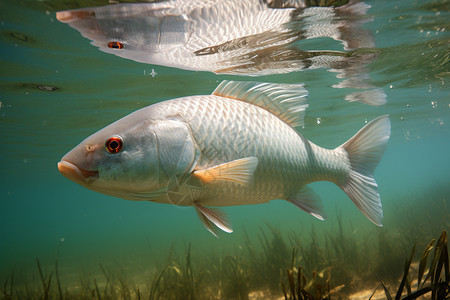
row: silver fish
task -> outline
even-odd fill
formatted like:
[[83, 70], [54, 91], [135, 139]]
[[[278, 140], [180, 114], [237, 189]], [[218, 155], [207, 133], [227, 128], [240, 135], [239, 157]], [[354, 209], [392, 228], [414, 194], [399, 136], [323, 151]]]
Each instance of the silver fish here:
[[130, 200], [143, 200], [195, 207], [200, 219], [209, 231], [216, 235], [216, 226], [227, 233], [233, 231], [224, 214], [216, 207], [265, 203], [274, 199], [285, 199], [322, 221], [326, 217], [319, 197], [306, 185], [312, 182], [325, 180], [333, 182], [346, 192], [360, 210], [374, 223], [381, 226], [383, 214], [377, 184], [372, 174], [383, 153], [390, 135], [390, 122], [388, 116], [381, 116], [372, 121], [341, 146], [331, 150], [325, 149], [310, 142], [293, 128], [302, 125], [308, 92], [299, 84], [278, 84], [251, 82], [223, 81], [211, 95], [191, 96], [164, 101], [141, 109], [126, 116], [88, 137], [63, 157], [57, 167], [64, 176], [90, 189], [106, 194]]
[[[102, 51], [140, 62], [192, 70], [209, 71], [219, 73], [257, 75], [284, 73], [306, 69], [323, 67], [344, 70], [348, 69], [349, 77], [356, 73], [366, 74], [366, 70], [359, 70], [379, 55], [376, 51], [360, 53], [351, 50], [375, 47], [373, 34], [361, 25], [371, 20], [366, 14], [369, 5], [354, 1], [340, 1], [348, 4], [336, 7], [306, 7], [306, 1], [216, 0], [172, 0], [153, 3], [128, 3], [61, 11], [56, 13], [57, 19], [76, 29]], [[299, 48], [297, 41], [327, 37], [338, 41], [346, 51], [332, 51], [328, 50], [304, 51]]]
[[[347, 101], [358, 101], [373, 105], [381, 105], [386, 103], [386, 97], [382, 89], [375, 87], [368, 76], [367, 65], [378, 57], [379, 52], [373, 49], [375, 46], [373, 34], [363, 27], [363, 23], [371, 20], [365, 12], [371, 7], [363, 2], [349, 1], [339, 1], [347, 4], [335, 7], [307, 7], [307, 1], [280, 0], [276, 1], [246, 0], [171, 0], [152, 3], [127, 3], [62, 11], [56, 13], [57, 19], [76, 29], [102, 51], [139, 62], [155, 65], [160, 65], [188, 70], [207, 71], [224, 74], [257, 75], [265, 75], [285, 73], [307, 69], [328, 68], [337, 73], [342, 82], [332, 87], [357, 89], [346, 96]], [[319, 41], [318, 47], [322, 47], [323, 38], [330, 38], [341, 43], [345, 51], [323, 50], [302, 50], [302, 41], [315, 39]], [[327, 47], [335, 47], [331, 41]]]

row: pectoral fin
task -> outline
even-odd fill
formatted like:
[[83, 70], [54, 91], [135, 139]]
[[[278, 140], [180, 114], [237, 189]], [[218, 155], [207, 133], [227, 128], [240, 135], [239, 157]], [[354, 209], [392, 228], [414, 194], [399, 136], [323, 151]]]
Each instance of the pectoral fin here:
[[323, 206], [321, 202], [320, 197], [310, 188], [305, 186], [294, 196], [289, 198], [288, 201], [315, 217], [323, 221], [327, 216], [323, 211]]
[[[230, 224], [226, 219], [226, 215], [218, 209], [214, 209], [205, 207], [198, 204], [195, 204], [194, 206], [198, 215], [200, 220], [207, 230], [217, 237], [216, 227], [228, 233], [232, 233], [233, 231]], [[213, 224], [216, 226], [214, 228]]]
[[236, 160], [226, 163], [215, 166], [202, 170], [197, 170], [193, 172], [193, 176], [197, 177], [204, 183], [208, 183], [216, 181], [226, 181], [235, 182], [239, 184], [244, 186], [248, 184], [251, 180], [258, 163], [258, 158], [254, 157], [247, 157], [240, 159]]

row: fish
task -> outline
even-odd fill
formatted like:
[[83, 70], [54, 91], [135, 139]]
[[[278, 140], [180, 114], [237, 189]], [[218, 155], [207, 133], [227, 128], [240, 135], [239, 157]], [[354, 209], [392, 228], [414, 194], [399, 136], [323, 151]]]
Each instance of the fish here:
[[[380, 54], [375, 48], [374, 35], [362, 25], [372, 19], [366, 14], [371, 5], [362, 2], [350, 1], [329, 1], [342, 5], [325, 7], [311, 6], [310, 1], [212, 0], [173, 0], [148, 3], [122, 3], [96, 7], [57, 11], [56, 18], [62, 23], [67, 24], [78, 31], [103, 52], [142, 63], [196, 71], [206, 71], [218, 74], [228, 74], [254, 76], [289, 73], [289, 72], [322, 68], [328, 68], [334, 71], [342, 82], [336, 88], [348, 88], [356, 90], [348, 95], [347, 101], [358, 101], [373, 105], [381, 105], [386, 103], [386, 97], [382, 89], [373, 85], [368, 75], [367, 65], [375, 60]], [[324, 38], [327, 38], [329, 49], [321, 49]], [[305, 50], [302, 41], [308, 41], [306, 47], [318, 50]], [[318, 45], [310, 44], [317, 39]]]
[[338, 7], [308, 7], [306, 2], [245, 0], [172, 0], [149, 3], [129, 3], [113, 4], [104, 6], [60, 11], [56, 13], [57, 20], [68, 25], [77, 30], [101, 51], [139, 62], [198, 71], [210, 71], [215, 73], [261, 75], [284, 73], [305, 68], [354, 66], [356, 60], [362, 60], [362, 56], [350, 55], [344, 51], [303, 51], [292, 45], [297, 41], [306, 39], [331, 38], [340, 42], [345, 50], [350, 50], [375, 47], [373, 35], [361, 25], [370, 20], [366, 15], [369, 5], [353, 1]]
[[390, 121], [387, 115], [378, 117], [367, 124], [346, 142], [334, 149], [326, 149], [314, 144], [299, 133], [295, 128], [303, 125], [308, 93], [303, 84], [284, 84], [248, 81], [224, 81], [220, 83], [211, 95], [197, 95], [162, 101], [140, 109], [112, 123], [88, 137], [65, 155], [57, 165], [60, 172], [69, 179], [91, 190], [129, 200], [144, 201], [194, 207], [203, 225], [216, 237], [219, 229], [230, 234], [234, 230], [221, 207], [266, 203], [278, 199], [285, 200], [323, 221], [326, 217], [320, 198], [307, 184], [318, 181], [331, 181], [341, 188], [368, 219], [377, 225], [382, 226], [383, 213], [378, 186], [374, 178], [373, 173], [385, 150], [390, 134]]

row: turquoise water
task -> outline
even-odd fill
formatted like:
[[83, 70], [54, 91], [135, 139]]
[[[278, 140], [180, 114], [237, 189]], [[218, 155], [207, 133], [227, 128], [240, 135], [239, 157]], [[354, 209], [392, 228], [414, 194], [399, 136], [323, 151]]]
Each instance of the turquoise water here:
[[[135, 284], [150, 283], [154, 268], [166, 261], [172, 246], [182, 258], [190, 242], [192, 257], [200, 261], [232, 254], [244, 258], [245, 233], [253, 239], [256, 249], [261, 232], [270, 233], [269, 227], [278, 229], [288, 241], [291, 234], [297, 236], [303, 245], [311, 245], [313, 234], [320, 242], [321, 248], [331, 247], [327, 237], [338, 231], [340, 218], [344, 227], [344, 235], [364, 244], [367, 249], [378, 249], [385, 246], [379, 237], [385, 237], [386, 247], [396, 245], [396, 251], [386, 253], [399, 261], [400, 269], [414, 242], [422, 249], [431, 238], [437, 238], [442, 230], [450, 229], [450, 156], [450, 95], [448, 87], [449, 61], [449, 1], [366, 1], [371, 7], [367, 13], [373, 20], [362, 25], [374, 35], [379, 56], [367, 66], [371, 84], [385, 92], [387, 103], [380, 106], [344, 101], [349, 89], [332, 88], [341, 81], [329, 68], [309, 69], [280, 74], [251, 77], [251, 80], [288, 83], [303, 82], [310, 93], [304, 128], [297, 128], [306, 138], [323, 147], [333, 148], [347, 140], [369, 120], [388, 113], [392, 123], [392, 133], [386, 152], [375, 173], [380, 189], [384, 212], [384, 226], [380, 229], [366, 219], [338, 187], [328, 182], [315, 183], [310, 186], [322, 197], [328, 219], [322, 222], [283, 201], [273, 201], [268, 204], [225, 208], [235, 231], [231, 234], [221, 234], [218, 240], [202, 227], [193, 209], [153, 203], [127, 201], [90, 191], [64, 178], [55, 166], [61, 157], [86, 137], [119, 118], [140, 108], [163, 100], [190, 95], [209, 95], [222, 80], [250, 80], [246, 75], [220, 75], [204, 71], [191, 71], [140, 63], [101, 52], [75, 30], [56, 20], [55, 12], [62, 9], [79, 7], [81, 3], [66, 7], [49, 1], [0, 1], [0, 137], [0, 281], [14, 272], [17, 284], [38, 280], [36, 256], [47, 274], [52, 273], [58, 251], [59, 275], [68, 287], [79, 286], [80, 278], [104, 280], [99, 264], [112, 268], [122, 268]], [[340, 44], [323, 39], [317, 43], [333, 48]], [[316, 268], [338, 264], [324, 258]], [[307, 266], [309, 257], [303, 256], [297, 263]], [[349, 281], [345, 283], [349, 293], [357, 288]], [[367, 289], [375, 289], [377, 283], [367, 282]]]

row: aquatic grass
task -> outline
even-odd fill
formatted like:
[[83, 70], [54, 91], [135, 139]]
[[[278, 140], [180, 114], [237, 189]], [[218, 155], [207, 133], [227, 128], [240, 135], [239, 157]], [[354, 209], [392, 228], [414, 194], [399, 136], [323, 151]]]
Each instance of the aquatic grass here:
[[379, 262], [374, 266], [374, 270], [375, 274], [384, 274], [390, 282], [395, 282], [401, 274], [403, 257], [405, 257], [404, 249], [401, 237], [395, 236], [387, 230], [383, 228], [379, 228], [377, 236], [378, 243], [377, 251], [374, 257]]
[[183, 260], [171, 259], [163, 269], [156, 274], [152, 282], [149, 299], [182, 299], [191, 300], [199, 298], [201, 288], [203, 285], [204, 277], [204, 273], [201, 272], [195, 273], [192, 265], [191, 252], [191, 245], [189, 242], [184, 261]]
[[361, 271], [361, 260], [359, 248], [358, 243], [353, 234], [351, 234], [354, 230], [350, 222], [350, 228], [348, 231], [350, 234], [345, 234], [342, 219], [342, 215], [338, 213], [337, 217], [338, 229], [337, 233], [333, 234], [328, 232], [327, 235], [331, 245], [334, 247], [334, 254], [338, 259], [339, 261], [347, 263], [351, 262], [353, 266], [355, 266], [357, 271]]
[[368, 239], [372, 239], [373, 234], [362, 236], [357, 235], [351, 223], [345, 226], [340, 215], [337, 216], [335, 230], [326, 230], [319, 234], [313, 225], [308, 239], [297, 236], [295, 245], [291, 246], [298, 248], [299, 257], [297, 265], [301, 265], [306, 274], [310, 274], [327, 268], [332, 267], [336, 285], [345, 285], [344, 290], [349, 292], [355, 288], [361, 283], [375, 282], [377, 278], [373, 276], [377, 265], [376, 253], [373, 248], [368, 245], [375, 243]]
[[287, 269], [288, 290], [282, 281], [281, 284], [285, 300], [314, 300], [331, 299], [331, 295], [339, 292], [345, 285], [341, 285], [331, 289], [331, 267], [328, 267], [319, 272], [313, 272], [310, 278], [306, 276], [301, 265], [297, 269], [291, 268]]
[[59, 300], [63, 300], [63, 295], [60, 278], [59, 277], [59, 273], [58, 266], [59, 258], [61, 250], [64, 240], [65, 239], [61, 238], [57, 250], [55, 261], [55, 275], [58, 293], [58, 298]]
[[[2, 299], [94, 299], [98, 300], [119, 299], [212, 299], [253, 299], [257, 297], [295, 299], [344, 299], [362, 287], [374, 288], [377, 284], [384, 289], [388, 299], [409, 299], [426, 294], [435, 299], [448, 294], [449, 266], [446, 233], [436, 240], [429, 241], [415, 264], [413, 253], [406, 253], [405, 244], [408, 239], [401, 230], [376, 228], [363, 236], [356, 231], [350, 222], [346, 222], [339, 216], [333, 229], [320, 231], [316, 227], [283, 233], [280, 228], [270, 225], [259, 228], [259, 234], [251, 236], [245, 231], [242, 244], [223, 255], [196, 256], [196, 250], [202, 247], [189, 244], [183, 248], [171, 247], [167, 255], [167, 260], [144, 266], [143, 283], [136, 284], [130, 276], [130, 268], [124, 268], [118, 264], [111, 265], [101, 262], [95, 268], [98, 272], [93, 275], [80, 275], [79, 284], [60, 281], [60, 243], [54, 264], [42, 265], [40, 260], [36, 259], [36, 277], [22, 278], [13, 271], [0, 285]], [[409, 239], [409, 248], [414, 243]]]
[[429, 254], [431, 251], [432, 250], [435, 239], [432, 239], [427, 246], [423, 252], [422, 257], [421, 255], [418, 271], [417, 287], [421, 287], [423, 286], [422, 282], [422, 278], [424, 274], [428, 258]]
[[[319, 243], [319, 236], [313, 225], [308, 238], [302, 238], [294, 232], [290, 233], [289, 244], [284, 238], [280, 231], [275, 228], [268, 226], [267, 230], [260, 229], [259, 245], [255, 244], [246, 234], [246, 246], [250, 268], [251, 282], [256, 280], [259, 284], [251, 284], [251, 288], [257, 288], [268, 287], [272, 294], [276, 295], [276, 288], [280, 289], [280, 285], [289, 286], [289, 277], [285, 279], [285, 272], [287, 268], [293, 269], [294, 265], [301, 265], [305, 274], [317, 274], [321, 274], [323, 270], [333, 270], [336, 285], [345, 292], [350, 292], [364, 283], [376, 282], [376, 271], [383, 262], [383, 258], [379, 259], [376, 251], [369, 251], [366, 239], [357, 239], [352, 230], [347, 230], [342, 223], [342, 219], [338, 217], [338, 230], [324, 233], [324, 238]], [[388, 239], [387, 234], [382, 237]], [[290, 255], [287, 249], [291, 249]]]
[[3, 298], [6, 300], [10, 300], [13, 298], [14, 284], [14, 272], [12, 272], [10, 276], [6, 278], [6, 279], [3, 285], [2, 290]]
[[106, 267], [101, 263], [99, 263], [98, 267], [104, 280], [98, 281], [99, 277], [94, 277], [92, 287], [90, 281], [83, 277], [80, 278], [80, 288], [76, 292], [81, 299], [86, 297], [99, 300], [110, 299], [134, 299], [134, 296], [139, 292], [134, 289], [123, 268], [119, 265], [113, 269]]
[[44, 275], [41, 267], [40, 262], [38, 258], [36, 258], [37, 267], [39, 272], [39, 274], [43, 288], [41, 299], [45, 300], [49, 299], [49, 295], [52, 278], [52, 274], [51, 272], [48, 276]]
[[[354, 282], [356, 277], [360, 280], [354, 283], [355, 286], [366, 280], [369, 276], [364, 277], [360, 275], [370, 273], [369, 264], [369, 253], [355, 260], [356, 253], [361, 252], [362, 247], [354, 236], [346, 234], [341, 219], [338, 218], [339, 226], [338, 232], [327, 232], [321, 244], [319, 241], [319, 237], [313, 225], [308, 239], [302, 238], [294, 232], [291, 232], [289, 238], [290, 243], [287, 242], [279, 230], [273, 227], [269, 226], [267, 231], [260, 229], [261, 233], [259, 237], [259, 245], [255, 245], [246, 234], [246, 243], [250, 265], [252, 269], [250, 273], [254, 274], [261, 286], [269, 287], [272, 294], [276, 295], [276, 288], [280, 289], [280, 284], [286, 286], [292, 286], [289, 277], [285, 278], [285, 270], [290, 267], [293, 270], [294, 265], [302, 264], [302, 270], [308, 274], [323, 274], [326, 270], [338, 273], [337, 280], [340, 290], [346, 286], [344, 282]], [[362, 257], [366, 260], [362, 262]], [[290, 281], [286, 285], [286, 280]], [[253, 285], [252, 288], [259, 287]], [[318, 273], [317, 270], [323, 270]], [[291, 249], [290, 254], [288, 249]]]
[[168, 266], [166, 266], [157, 272], [156, 272], [152, 279], [152, 281], [150, 287], [149, 295], [148, 299], [151, 300], [159, 299], [161, 295], [161, 289], [162, 291], [161, 284], [164, 275], [167, 270]]
[[424, 281], [430, 280], [430, 284], [432, 291], [432, 299], [442, 299], [442, 296], [448, 296], [450, 292], [450, 288], [449, 284], [450, 280], [449, 259], [448, 251], [447, 234], [444, 230], [436, 245], [434, 255], [429, 271]]
[[312, 272], [314, 270], [319, 266], [321, 266], [325, 260], [325, 254], [323, 248], [319, 244], [317, 240], [318, 236], [315, 230], [314, 224], [311, 227], [310, 240], [306, 241], [307, 240], [301, 240], [304, 242], [300, 242], [299, 247], [302, 258], [304, 258], [303, 262], [307, 270]]
[[177, 286], [180, 292], [180, 294], [184, 294], [186, 300], [190, 300], [195, 299], [198, 293], [201, 279], [194, 279], [194, 275], [191, 262], [191, 244], [189, 243], [186, 256], [186, 260], [185, 265], [181, 265], [177, 268], [175, 264], [172, 266], [172, 270], [175, 270], [176, 278], [175, 282], [177, 282]]
[[100, 298], [98, 299], [106, 298], [110, 298], [114, 296], [115, 296], [115, 289], [114, 289], [110, 279], [111, 278], [111, 274], [103, 267], [102, 263], [99, 263], [99, 266], [106, 280], [106, 282], [102, 293], [99, 292], [99, 288], [95, 279], [94, 280], [95, 287], [97, 296]]
[[392, 205], [391, 213], [396, 216], [402, 216], [394, 218], [391, 227], [395, 227], [397, 232], [401, 233], [397, 241], [402, 243], [401, 247], [405, 249], [409, 249], [411, 242], [420, 244], [440, 234], [442, 230], [450, 228], [450, 186], [442, 184], [443, 185], [432, 186], [420, 194], [409, 196], [408, 206], [404, 203], [396, 205]]
[[[334, 267], [334, 272], [336, 280], [341, 284], [352, 282], [357, 277], [361, 280], [369, 280], [369, 275], [373, 267], [370, 258], [371, 254], [367, 248], [366, 239], [353, 235], [354, 229], [351, 223], [349, 223], [348, 228], [344, 227], [341, 214], [337, 214], [337, 231], [330, 232], [326, 232], [326, 241], [327, 258], [325, 261], [330, 265]], [[322, 262], [322, 267], [326, 267]]]
[[273, 227], [269, 226], [269, 229], [272, 235], [270, 239], [262, 230], [260, 237], [260, 245], [263, 250], [262, 252], [264, 261], [265, 271], [266, 272], [262, 274], [271, 274], [273, 278], [270, 281], [268, 285], [271, 291], [278, 290], [279, 286], [278, 286], [284, 270], [286, 265], [290, 265], [289, 264], [291, 260], [290, 257], [289, 248], [282, 236], [281, 232], [277, 229]]
[[186, 257], [186, 263], [184, 267], [184, 272], [180, 272], [180, 268], [178, 271], [177, 269], [177, 274], [180, 275], [181, 283], [181, 289], [185, 294], [185, 298], [186, 300], [190, 300], [195, 299], [199, 289], [198, 288], [199, 282], [202, 280], [194, 280], [194, 276], [192, 268], [191, 259], [191, 244], [189, 243], [187, 252]]
[[[406, 300], [415, 299], [431, 292], [431, 300], [446, 299], [450, 296], [450, 278], [449, 261], [447, 235], [446, 231], [444, 230], [436, 244], [433, 258], [428, 267], [428, 273], [423, 282], [421, 280], [425, 270], [429, 253], [432, 249], [434, 243], [434, 239], [429, 243], [423, 252], [419, 261], [419, 265], [417, 277], [417, 288], [415, 292], [412, 292], [411, 283], [410, 268], [416, 247], [414, 246], [409, 257], [405, 263], [403, 276], [396, 292], [395, 297], [393, 297], [384, 283], [380, 280], [387, 299]], [[402, 297], [405, 288], [406, 286], [406, 296]]]
[[250, 280], [251, 276], [248, 267], [243, 263], [242, 263], [240, 258], [236, 256], [227, 256], [223, 261], [224, 286], [222, 287], [223, 291], [223, 295], [225, 299], [247, 300], [249, 299], [250, 285]]
[[247, 251], [247, 256], [248, 257], [252, 283], [252, 288], [268, 288], [270, 292], [278, 292], [280, 283], [286, 268], [290, 264], [291, 258], [289, 248], [279, 229], [269, 225], [267, 225], [270, 235], [267, 234], [266, 231], [260, 228], [260, 233], [258, 237], [259, 245], [254, 245], [254, 242], [250, 238], [246, 231], [244, 231], [245, 237], [245, 247]]

